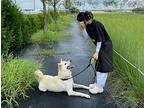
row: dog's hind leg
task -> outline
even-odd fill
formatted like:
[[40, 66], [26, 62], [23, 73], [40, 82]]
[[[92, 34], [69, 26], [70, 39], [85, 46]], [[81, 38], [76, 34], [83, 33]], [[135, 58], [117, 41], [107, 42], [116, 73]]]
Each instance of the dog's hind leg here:
[[44, 87], [40, 85], [39, 86], [39, 90], [44, 92], [48, 90]]
[[87, 98], [89, 98], [91, 97], [87, 94], [86, 94], [79, 92], [74, 91], [70, 90], [72, 91], [67, 91], [68, 95], [71, 96], [79, 96]]
[[76, 84], [74, 82], [73, 87], [76, 88], [81, 88], [89, 90], [89, 87], [85, 86], [86, 85]]

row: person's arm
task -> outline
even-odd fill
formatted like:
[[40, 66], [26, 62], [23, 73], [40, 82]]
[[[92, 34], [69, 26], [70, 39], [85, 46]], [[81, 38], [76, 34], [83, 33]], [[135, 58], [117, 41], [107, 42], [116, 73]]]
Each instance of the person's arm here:
[[96, 49], [96, 53], [99, 53], [101, 46], [102, 42], [97, 42]]
[[96, 61], [98, 59], [99, 53], [102, 43], [103, 42], [97, 42], [95, 54], [94, 52], [93, 57]]
[[84, 38], [87, 39], [88, 37], [88, 35], [86, 29], [83, 29], [82, 33]]
[[97, 37], [96, 51], [95, 52], [93, 56], [93, 58], [97, 60], [99, 55], [99, 53], [103, 40], [102, 36], [103, 38], [104, 36], [103, 32], [99, 24], [97, 26], [96, 24]]

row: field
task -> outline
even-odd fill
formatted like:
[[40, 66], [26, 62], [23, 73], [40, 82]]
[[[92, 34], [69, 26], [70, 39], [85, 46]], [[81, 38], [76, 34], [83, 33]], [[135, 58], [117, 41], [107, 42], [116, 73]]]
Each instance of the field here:
[[[95, 18], [104, 24], [113, 41], [113, 48], [125, 58], [143, 72], [144, 72], [144, 42], [143, 44], [144, 38], [144, 31], [143, 27], [144, 23], [144, 15], [138, 14], [134, 14], [128, 13], [130, 14], [122, 13], [114, 13], [110, 14], [108, 13], [103, 14], [97, 13], [99, 14], [95, 14]], [[113, 89], [112, 92], [115, 98], [119, 99], [119, 105], [122, 101], [121, 98], [127, 98], [125, 99], [129, 101], [124, 101], [122, 107], [133, 106], [133, 108], [137, 107], [142, 107], [144, 102], [144, 77], [140, 72], [125, 61], [118, 55], [114, 52], [113, 54], [114, 68], [114, 73], [115, 78], [112, 78], [113, 80], [110, 79], [113, 85]]]

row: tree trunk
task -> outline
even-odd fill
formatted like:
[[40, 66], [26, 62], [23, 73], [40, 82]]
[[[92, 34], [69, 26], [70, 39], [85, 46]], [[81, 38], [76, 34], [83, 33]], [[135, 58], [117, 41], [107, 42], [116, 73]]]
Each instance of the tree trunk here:
[[47, 15], [46, 4], [44, 0], [42, 0], [43, 8], [43, 30], [45, 33], [48, 29], [48, 17], [47, 19], [48, 16]]
[[54, 20], [56, 24], [57, 16], [56, 4], [55, 0], [54, 1], [54, 6], [53, 4], [54, 12]]

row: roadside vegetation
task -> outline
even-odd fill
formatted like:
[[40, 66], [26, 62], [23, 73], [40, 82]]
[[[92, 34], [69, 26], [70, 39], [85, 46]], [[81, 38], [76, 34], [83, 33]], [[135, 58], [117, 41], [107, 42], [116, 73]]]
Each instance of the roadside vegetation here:
[[2, 82], [1, 86], [2, 100], [2, 107], [5, 108], [13, 108], [18, 106], [18, 104], [17, 100], [20, 100], [22, 98], [29, 97], [26, 94], [29, 89], [32, 89], [32, 87], [35, 83], [34, 71], [37, 69], [38, 69], [38, 64], [33, 63], [32, 61], [16, 59], [8, 58], [2, 60], [2, 67], [1, 72], [2, 70], [1, 78]]
[[[119, 53], [125, 58], [133, 64], [139, 69], [143, 72], [144, 72], [144, 57], [143, 59], [144, 53], [144, 42], [143, 44], [144, 36], [144, 32], [143, 28], [144, 20], [144, 15], [142, 14], [136, 14], [128, 13], [130, 14], [120, 13], [105, 14], [107, 13], [103, 14], [95, 14], [95, 18], [103, 23], [107, 29], [112, 39], [113, 43], [114, 49]], [[114, 59], [113, 58], [114, 64], [114, 71], [110, 80], [110, 85], [112, 85], [111, 89], [114, 99], [117, 103], [118, 107], [123, 108], [143, 108], [144, 104], [144, 77], [140, 72], [125, 61], [118, 55], [114, 51], [113, 55]]]
[[140, 7], [142, 8], [136, 8], [131, 11], [134, 13], [144, 14], [144, 7]]

